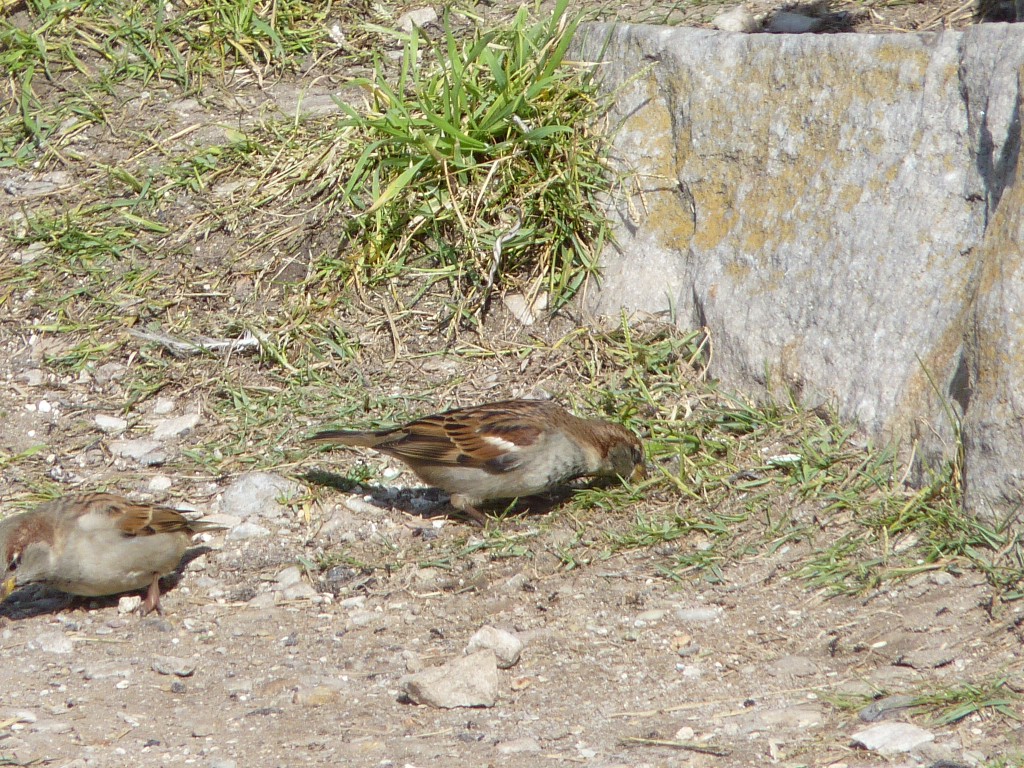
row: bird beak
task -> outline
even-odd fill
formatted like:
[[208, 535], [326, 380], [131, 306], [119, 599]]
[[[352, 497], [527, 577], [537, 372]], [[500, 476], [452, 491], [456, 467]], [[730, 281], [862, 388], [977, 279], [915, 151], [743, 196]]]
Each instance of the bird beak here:
[[647, 470], [645, 464], [641, 463], [635, 466], [629, 478], [629, 482], [635, 483], [647, 478]]
[[10, 575], [0, 586], [0, 602], [2, 602], [13, 592], [16, 587], [16, 575]]

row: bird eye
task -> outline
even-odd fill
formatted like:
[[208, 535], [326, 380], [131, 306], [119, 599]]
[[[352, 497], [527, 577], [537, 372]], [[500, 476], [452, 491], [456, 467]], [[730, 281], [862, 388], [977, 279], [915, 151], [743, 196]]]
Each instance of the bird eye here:
[[12, 555], [7, 568], [8, 571], [15, 571], [19, 565], [20, 559], [20, 552], [17, 552]]

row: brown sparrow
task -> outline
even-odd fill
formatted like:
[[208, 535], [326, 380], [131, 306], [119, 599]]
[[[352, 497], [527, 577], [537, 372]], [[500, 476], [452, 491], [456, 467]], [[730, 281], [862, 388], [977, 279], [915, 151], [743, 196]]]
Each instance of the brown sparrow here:
[[597, 419], [583, 419], [546, 400], [511, 400], [452, 410], [415, 420], [403, 426], [375, 431], [321, 431], [310, 437], [310, 441], [369, 447], [404, 461], [425, 483], [450, 492], [452, 506], [482, 524], [486, 519], [474, 506], [485, 500], [526, 496], [545, 492], [565, 482], [583, 476], [601, 476], [634, 479], [645, 476], [642, 442], [624, 426]]
[[172, 508], [144, 503], [136, 503], [112, 494], [94, 493], [52, 500], [32, 510], [0, 521], [0, 554], [4, 570], [0, 588], [0, 601], [7, 598], [16, 587], [31, 583], [41, 583], [67, 593], [83, 596], [110, 595], [149, 587], [141, 608], [142, 615], [160, 609], [159, 578], [175, 570], [195, 533], [225, 528], [217, 523], [189, 520]]

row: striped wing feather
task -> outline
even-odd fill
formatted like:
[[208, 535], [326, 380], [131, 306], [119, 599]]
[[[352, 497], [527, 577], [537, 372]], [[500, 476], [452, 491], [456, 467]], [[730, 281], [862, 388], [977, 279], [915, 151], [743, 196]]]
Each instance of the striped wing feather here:
[[539, 439], [542, 430], [537, 424], [537, 411], [546, 412], [559, 407], [543, 401], [508, 401], [455, 410], [423, 418], [388, 433], [375, 447], [411, 462], [429, 462], [437, 464], [481, 469], [493, 473], [512, 471], [520, 465], [519, 448], [531, 445]]

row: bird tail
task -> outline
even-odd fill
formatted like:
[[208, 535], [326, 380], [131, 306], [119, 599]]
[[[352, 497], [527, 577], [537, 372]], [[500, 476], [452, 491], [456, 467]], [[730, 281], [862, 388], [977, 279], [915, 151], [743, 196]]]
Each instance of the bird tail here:
[[332, 430], [328, 430], [315, 433], [306, 440], [310, 442], [340, 444], [350, 446], [368, 447], [373, 448], [382, 442], [388, 432]]

